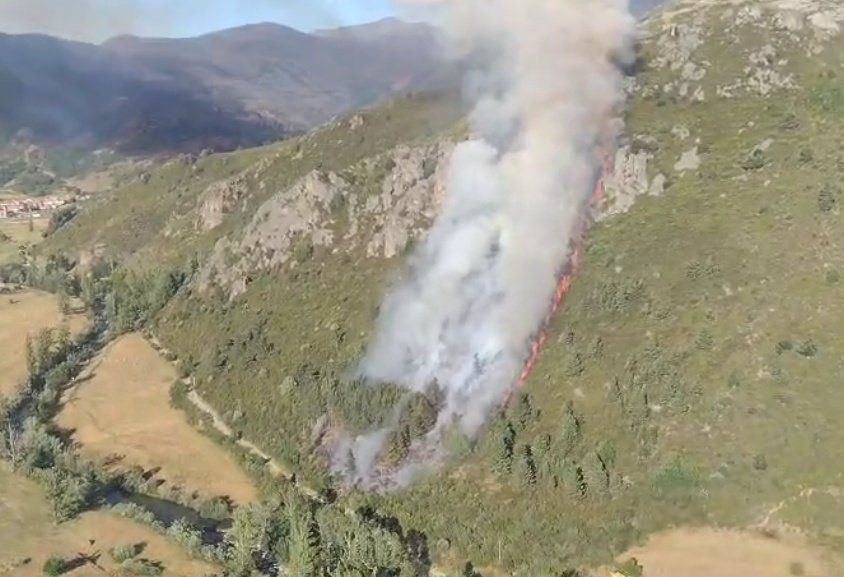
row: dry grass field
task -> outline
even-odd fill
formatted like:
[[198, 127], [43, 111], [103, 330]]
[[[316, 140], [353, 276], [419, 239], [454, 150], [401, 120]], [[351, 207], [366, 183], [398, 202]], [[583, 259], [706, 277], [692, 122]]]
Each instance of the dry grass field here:
[[30, 291], [21, 293], [0, 295], [0, 370], [0, 396], [7, 395], [15, 390], [23, 382], [27, 375], [26, 358], [26, 334], [33, 335], [45, 328], [57, 327], [66, 322], [72, 333], [80, 332], [89, 324], [85, 315], [73, 315], [66, 317], [60, 313], [57, 298], [53, 295], [41, 292]]
[[[645, 577], [832, 577], [844, 575], [844, 567], [827, 552], [822, 549], [812, 546], [799, 536], [787, 534], [774, 536], [753, 531], [740, 532], [702, 528], [698, 529], [678, 529], [653, 536], [645, 545], [629, 550], [622, 559], [636, 558], [643, 568]], [[599, 577], [607, 577], [612, 572], [604, 571]]]
[[127, 335], [110, 344], [92, 366], [92, 373], [80, 379], [80, 384], [66, 395], [58, 420], [60, 427], [71, 431], [83, 454], [123, 466], [141, 466], [147, 471], [156, 471], [155, 477], [190, 494], [197, 492], [203, 496], [227, 496], [237, 503], [249, 502], [257, 498], [255, 486], [229, 454], [191, 426], [184, 415], [169, 405], [169, 387], [178, 378], [174, 368], [139, 335]]
[[89, 512], [70, 522], [57, 525], [48, 504], [37, 486], [26, 478], [12, 473], [0, 465], [0, 576], [33, 577], [42, 575], [42, 567], [47, 558], [54, 555], [67, 559], [77, 558], [82, 555], [99, 556], [97, 562], [99, 566], [85, 565], [65, 574], [74, 577], [109, 575], [117, 574], [115, 565], [108, 552], [113, 547], [120, 545], [142, 545], [143, 551], [138, 557], [161, 563], [167, 576], [192, 577], [212, 573], [214, 566], [190, 559], [179, 547], [147, 528], [104, 511]]
[[17, 254], [19, 246], [24, 245], [33, 245], [39, 243], [42, 239], [42, 233], [47, 227], [49, 220], [48, 218], [33, 219], [32, 226], [32, 230], [30, 230], [30, 224], [28, 220], [4, 220], [0, 221], [0, 263], [6, 262]]

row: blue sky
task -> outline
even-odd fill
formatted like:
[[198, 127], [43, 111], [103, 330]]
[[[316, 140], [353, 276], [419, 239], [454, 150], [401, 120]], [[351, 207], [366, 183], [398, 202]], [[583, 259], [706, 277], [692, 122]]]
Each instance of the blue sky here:
[[[282, 23], [303, 30], [372, 21], [395, 14], [389, 0], [195, 0], [180, 0], [185, 4], [201, 4], [204, 17], [195, 19], [186, 19], [179, 24], [185, 34], [191, 34], [233, 26], [245, 23], [269, 21]], [[172, 5], [177, 2], [171, 0], [140, 0], [145, 3]]]
[[73, 39], [98, 42], [115, 35], [128, 33], [146, 36], [191, 36], [219, 29], [243, 24], [268, 21], [282, 23], [305, 31], [371, 21], [396, 14], [392, 0], [0, 0], [0, 31], [9, 33], [40, 32]]

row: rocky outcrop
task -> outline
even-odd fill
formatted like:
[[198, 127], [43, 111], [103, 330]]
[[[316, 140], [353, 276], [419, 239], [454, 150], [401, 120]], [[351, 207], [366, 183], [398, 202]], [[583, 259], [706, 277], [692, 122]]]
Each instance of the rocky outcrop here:
[[[225, 237], [218, 241], [211, 257], [200, 276], [200, 287], [221, 286], [233, 297], [245, 291], [252, 277], [262, 272], [294, 266], [312, 257], [317, 249], [328, 249], [333, 253], [362, 251], [367, 258], [392, 258], [401, 254], [409, 244], [423, 235], [437, 211], [445, 189], [445, 175], [453, 144], [446, 142], [418, 147], [400, 146], [386, 154], [363, 162], [342, 173], [314, 170], [288, 188], [272, 196], [259, 208], [241, 235], [235, 238]], [[225, 186], [211, 187], [203, 204], [202, 220], [207, 226], [221, 223], [219, 215], [233, 204], [226, 199], [242, 198], [241, 186], [232, 181]], [[379, 187], [374, 191], [361, 184], [381, 177], [380, 171], [385, 171]]]
[[646, 149], [634, 151], [629, 144], [620, 148], [616, 153], [612, 172], [604, 177], [604, 194], [599, 213], [596, 218], [600, 221], [628, 212], [633, 206], [638, 197], [645, 195], [659, 196], [663, 193], [667, 177], [659, 173], [650, 180], [648, 173], [648, 163], [654, 156]]
[[[787, 55], [801, 49], [809, 57], [822, 53], [844, 25], [844, 5], [834, 0], [678, 0], [647, 21], [642, 33], [656, 52], [648, 64], [651, 68], [665, 73], [660, 84], [632, 84], [631, 92], [647, 98], [670, 98], [689, 103], [703, 102], [710, 94], [722, 98], [734, 98], [745, 95], [766, 97], [780, 90], [797, 89], [797, 84]], [[717, 41], [725, 46], [734, 46], [737, 52], [725, 60], [723, 55], [712, 55], [709, 38], [716, 34], [722, 37]], [[747, 38], [759, 39], [758, 45], [748, 44]]]
[[332, 211], [349, 191], [349, 184], [336, 174], [314, 170], [285, 191], [273, 196], [260, 207], [238, 241], [225, 237], [218, 241], [211, 259], [203, 274], [203, 284], [214, 283], [230, 289], [233, 295], [242, 293], [248, 285], [250, 276], [254, 273], [275, 268], [286, 264], [293, 259], [309, 258], [315, 246], [332, 246], [334, 239]]
[[207, 232], [221, 225], [226, 214], [233, 212], [240, 202], [248, 193], [248, 184], [246, 178], [242, 175], [230, 180], [212, 183], [202, 194], [197, 223], [197, 228], [202, 231]]
[[410, 241], [423, 235], [428, 225], [435, 217], [446, 189], [445, 174], [453, 147], [449, 144], [420, 148], [399, 147], [390, 155], [395, 168], [384, 180], [380, 195], [366, 199], [363, 209], [363, 214], [371, 217], [375, 226], [375, 232], [367, 245], [367, 256], [392, 258], [404, 251]]

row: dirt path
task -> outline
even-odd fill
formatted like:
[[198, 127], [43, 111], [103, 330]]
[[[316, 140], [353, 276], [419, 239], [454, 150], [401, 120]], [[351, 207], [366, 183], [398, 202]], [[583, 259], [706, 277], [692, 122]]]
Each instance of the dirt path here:
[[[235, 440], [235, 444], [257, 457], [266, 462], [266, 466], [271, 475], [293, 481], [295, 476], [279, 462], [252, 442], [244, 438], [236, 439], [234, 432], [221, 416], [196, 390], [194, 381], [192, 377], [188, 377], [181, 380], [190, 388], [187, 397], [191, 404], [211, 419], [213, 427], [221, 434], [226, 437]], [[319, 500], [321, 498], [318, 492], [300, 483], [296, 483], [297, 488], [304, 494], [313, 499]], [[151, 344], [162, 354], [166, 356], [170, 353], [153, 334], [147, 337]]]
[[60, 428], [69, 431], [81, 454], [119, 469], [136, 466], [151, 472], [156, 481], [174, 488], [178, 487], [191, 495], [195, 491], [204, 497], [227, 496], [237, 503], [254, 502], [258, 496], [255, 485], [231, 453], [192, 426], [185, 414], [170, 405], [170, 388], [178, 373], [141, 335], [127, 334], [112, 341], [63, 395], [61, 408], [54, 420]]
[[[210, 417], [214, 427], [217, 431], [226, 437], [230, 438], [234, 438], [234, 432], [225, 422], [216, 410], [202, 398], [196, 390], [192, 388], [187, 396], [189, 401], [198, 409]], [[274, 476], [290, 478], [291, 474], [275, 460], [250, 441], [243, 439], [237, 439], [235, 443], [249, 452], [267, 462], [267, 467]], [[192, 383], [189, 378], [182, 381], [192, 387]]]

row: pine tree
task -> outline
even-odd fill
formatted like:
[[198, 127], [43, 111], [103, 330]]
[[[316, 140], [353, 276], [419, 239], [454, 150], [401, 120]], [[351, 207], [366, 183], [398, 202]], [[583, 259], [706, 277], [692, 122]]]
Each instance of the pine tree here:
[[512, 471], [516, 436], [516, 432], [511, 423], [507, 421], [504, 426], [499, 438], [498, 451], [496, 456], [495, 469], [500, 474], [510, 474]]
[[52, 359], [53, 349], [53, 329], [44, 329], [39, 332], [34, 342], [35, 353], [35, 362], [38, 374], [48, 369]]
[[608, 399], [613, 401], [617, 403], [623, 410], [625, 406], [624, 392], [619, 378], [616, 376], [612, 384], [610, 384], [609, 389], [607, 393]]
[[520, 449], [519, 453], [518, 470], [518, 482], [524, 487], [534, 486], [537, 481], [537, 475], [536, 466], [533, 457], [532, 450], [530, 445], [523, 445]]
[[235, 511], [232, 528], [228, 534], [228, 539], [231, 545], [229, 552], [229, 568], [232, 575], [239, 576], [247, 576], [252, 574], [256, 568], [255, 553], [263, 549], [267, 544], [268, 517], [265, 511], [257, 506], [242, 506]]
[[290, 530], [287, 572], [293, 577], [319, 577], [323, 575], [321, 559], [321, 552], [319, 528], [312, 510], [310, 506], [298, 499], [294, 499], [288, 508]]
[[566, 406], [565, 412], [563, 417], [562, 436], [562, 442], [564, 454], [569, 455], [580, 442], [582, 435], [582, 424], [580, 419], [574, 411], [573, 403], [569, 402]]
[[561, 485], [569, 496], [576, 499], [583, 498], [586, 494], [587, 488], [582, 467], [575, 462], [567, 462], [564, 467], [562, 473], [562, 481]]
[[524, 430], [533, 419], [534, 411], [531, 400], [530, 394], [522, 392], [519, 396], [515, 410], [516, 421], [518, 424], [520, 430]]
[[553, 457], [551, 449], [552, 445], [552, 440], [550, 435], [544, 435], [539, 443], [532, 447], [532, 452], [533, 460], [536, 471], [537, 481], [541, 482], [545, 482], [553, 478]]
[[35, 375], [38, 371], [38, 364], [33, 340], [31, 334], [27, 334], [25, 343], [27, 368], [30, 375]]
[[604, 497], [608, 494], [610, 485], [610, 478], [608, 469], [596, 451], [590, 451], [583, 463], [582, 467], [584, 480], [586, 487], [587, 493], [590, 497], [595, 499]]

